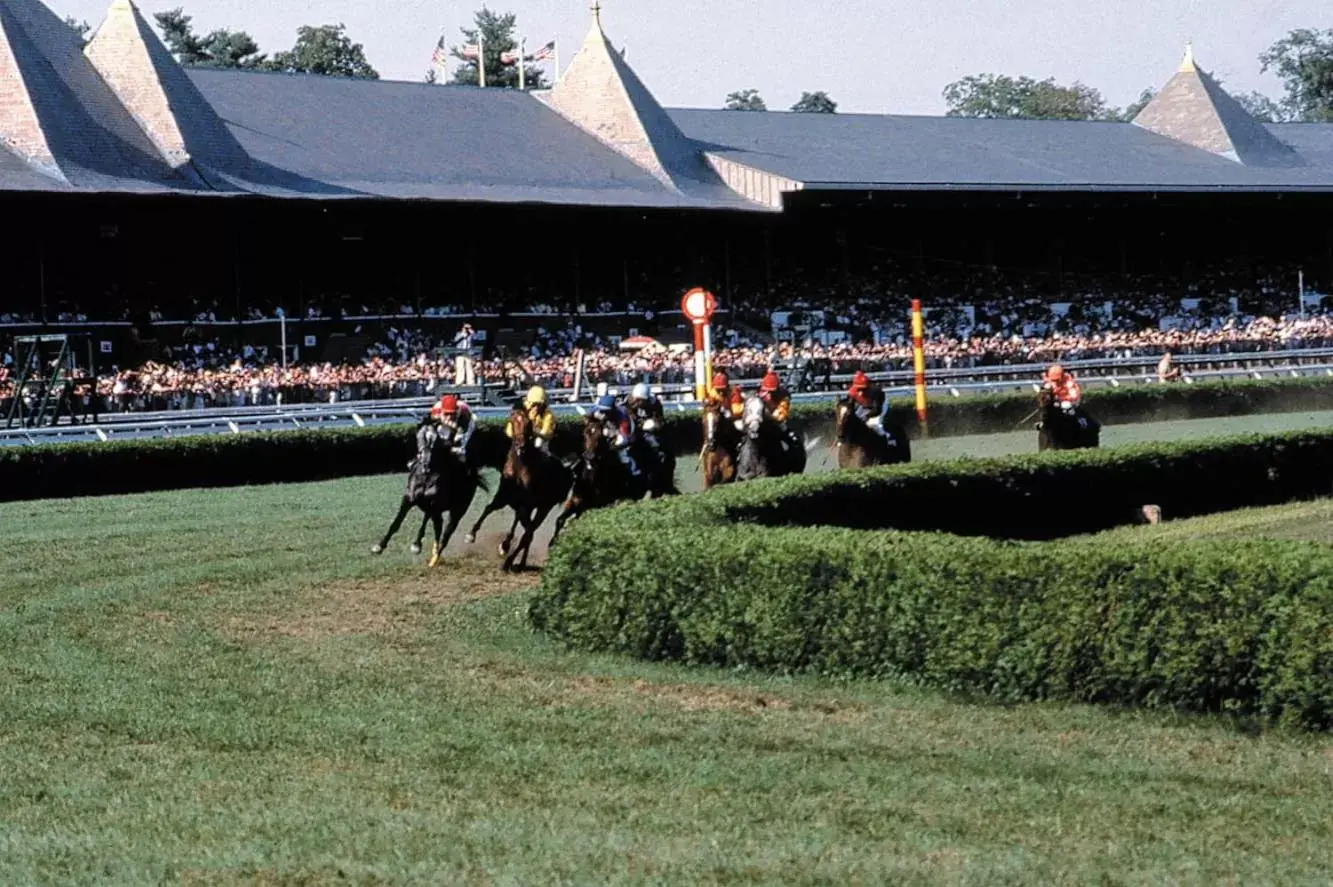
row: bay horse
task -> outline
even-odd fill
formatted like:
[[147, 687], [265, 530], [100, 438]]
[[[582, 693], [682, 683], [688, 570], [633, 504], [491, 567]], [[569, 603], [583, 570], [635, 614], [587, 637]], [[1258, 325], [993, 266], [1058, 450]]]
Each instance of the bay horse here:
[[893, 464], [909, 463], [911, 459], [910, 444], [904, 429], [896, 425], [884, 425], [888, 435], [880, 435], [862, 419], [857, 409], [857, 404], [852, 398], [841, 398], [835, 406], [837, 460], [839, 469], [851, 469]]
[[[418, 426], [416, 434], [417, 456], [410, 468], [405, 491], [397, 514], [381, 541], [372, 548], [372, 553], [378, 555], [384, 551], [410, 511], [418, 507], [424, 514], [419, 531], [411, 548], [413, 554], [420, 553], [427, 521], [433, 522], [434, 542], [429, 567], [437, 566], [444, 550], [462, 518], [470, 507], [478, 488], [486, 487], [476, 471], [448, 450], [448, 440], [432, 420], [424, 419]], [[443, 521], [446, 511], [449, 516], [448, 522]]]
[[779, 425], [767, 416], [764, 402], [759, 397], [752, 397], [745, 402], [742, 419], [743, 434], [738, 455], [737, 480], [744, 481], [767, 477], [777, 477], [803, 473], [807, 459], [805, 447], [797, 440], [785, 440]]
[[736, 428], [729, 409], [719, 401], [711, 401], [705, 404], [703, 412], [704, 438], [700, 459], [704, 490], [716, 485], [731, 483], [736, 480], [741, 440], [740, 432]]
[[[520, 569], [526, 566], [530, 548], [537, 530], [556, 506], [563, 500], [574, 480], [570, 469], [552, 455], [541, 452], [533, 443], [531, 419], [525, 409], [515, 403], [509, 418], [512, 437], [497, 491], [464, 539], [469, 544], [473, 544], [486, 519], [495, 512], [508, 507], [514, 511], [514, 520], [499, 549], [504, 559], [501, 569], [508, 571], [514, 569], [516, 560]], [[512, 545], [517, 528], [521, 523], [524, 531], [517, 546]]]
[[1080, 409], [1073, 415], [1060, 408], [1049, 388], [1044, 388], [1037, 394], [1038, 408], [1041, 417], [1038, 426], [1038, 451], [1098, 448], [1100, 444], [1100, 424]]
[[639, 462], [640, 474], [632, 475], [614, 452], [601, 420], [589, 415], [585, 420], [583, 436], [583, 452], [574, 467], [574, 478], [571, 491], [556, 522], [552, 545], [568, 521], [588, 511], [626, 501], [638, 501], [647, 496], [654, 498], [679, 494], [673, 477], [666, 476], [663, 464], [646, 466]]

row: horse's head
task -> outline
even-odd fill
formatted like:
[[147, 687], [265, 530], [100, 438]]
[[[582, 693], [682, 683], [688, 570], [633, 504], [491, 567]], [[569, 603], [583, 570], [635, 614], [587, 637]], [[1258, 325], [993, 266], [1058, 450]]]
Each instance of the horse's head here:
[[1037, 403], [1039, 409], [1045, 411], [1055, 408], [1055, 400], [1053, 391], [1049, 388], [1043, 387], [1037, 392]]
[[714, 449], [720, 418], [720, 404], [709, 400], [703, 407], [704, 442], [707, 449]]
[[531, 420], [527, 412], [519, 404], [515, 404], [511, 409], [509, 420], [512, 436], [511, 447], [521, 448], [527, 445], [531, 438]]
[[583, 432], [583, 449], [585, 457], [591, 460], [595, 458], [606, 443], [603, 421], [592, 414], [586, 416]]
[[856, 402], [849, 397], [844, 397], [837, 401], [835, 407], [835, 420], [837, 439], [841, 440], [845, 438], [845, 433], [851, 424], [860, 420], [856, 410]]
[[420, 425], [416, 436], [418, 465], [425, 470], [429, 470], [433, 467], [434, 457], [436, 446], [439, 441], [439, 432], [437, 426], [431, 422]]
[[742, 416], [742, 426], [747, 434], [752, 438], [757, 438], [761, 432], [766, 415], [764, 402], [756, 396], [748, 399], [744, 404]]

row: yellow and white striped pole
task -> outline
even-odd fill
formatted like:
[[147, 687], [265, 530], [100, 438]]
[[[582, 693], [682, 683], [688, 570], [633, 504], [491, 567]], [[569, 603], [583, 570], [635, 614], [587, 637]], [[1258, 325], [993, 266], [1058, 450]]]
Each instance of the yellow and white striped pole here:
[[924, 342], [924, 323], [920, 299], [913, 299], [911, 303], [912, 319], [912, 342], [914, 361], [914, 378], [917, 415], [922, 437], [928, 437]]

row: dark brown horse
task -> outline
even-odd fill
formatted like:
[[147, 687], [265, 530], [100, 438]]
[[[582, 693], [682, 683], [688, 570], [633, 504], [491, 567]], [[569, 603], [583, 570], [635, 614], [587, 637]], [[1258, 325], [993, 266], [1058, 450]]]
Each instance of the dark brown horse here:
[[[590, 414], [585, 421], [583, 439], [583, 453], [575, 465], [572, 489], [556, 522], [552, 545], [568, 521], [587, 511], [626, 501], [636, 501], [648, 496], [655, 498], [679, 493], [672, 478], [666, 477], [660, 465], [645, 465], [640, 461], [640, 473], [634, 476], [621, 461], [604, 432], [603, 422]], [[640, 452], [639, 459], [643, 459], [647, 454]]]
[[1038, 451], [1098, 448], [1100, 443], [1100, 425], [1079, 407], [1071, 413], [1061, 408], [1056, 402], [1050, 389], [1044, 388], [1038, 392], [1038, 410], [1041, 417], [1038, 427]]
[[[424, 515], [420, 528], [411, 549], [414, 554], [420, 553], [427, 521], [432, 521], [434, 530], [434, 543], [429, 567], [436, 566], [458, 524], [471, 505], [478, 488], [485, 486], [475, 469], [468, 466], [451, 451], [433, 421], [423, 420], [417, 428], [417, 458], [412, 462], [405, 491], [397, 514], [381, 541], [372, 548], [373, 555], [382, 553], [398, 530], [409, 512], [418, 507]], [[450, 517], [446, 524], [443, 518], [446, 511]]]
[[736, 480], [738, 457], [741, 440], [740, 432], [736, 428], [729, 409], [717, 401], [711, 401], [705, 404], [703, 412], [704, 440], [700, 458], [704, 490], [716, 485], [731, 483]]
[[897, 426], [886, 425], [887, 435], [882, 435], [873, 430], [861, 417], [857, 410], [857, 403], [849, 397], [838, 400], [835, 408], [837, 461], [840, 469], [873, 467], [879, 465], [906, 463], [911, 461], [910, 444], [904, 430]]
[[[503, 570], [513, 570], [517, 559], [519, 568], [525, 567], [535, 533], [550, 513], [565, 497], [573, 482], [573, 476], [566, 466], [549, 454], [540, 452], [533, 443], [530, 418], [521, 406], [515, 404], [509, 419], [512, 435], [510, 447], [502, 472], [498, 490], [465, 538], [466, 542], [472, 544], [486, 519], [496, 511], [508, 507], [514, 510], [514, 521], [499, 548], [504, 557]], [[517, 546], [512, 545], [516, 530], [521, 523], [524, 531]]]

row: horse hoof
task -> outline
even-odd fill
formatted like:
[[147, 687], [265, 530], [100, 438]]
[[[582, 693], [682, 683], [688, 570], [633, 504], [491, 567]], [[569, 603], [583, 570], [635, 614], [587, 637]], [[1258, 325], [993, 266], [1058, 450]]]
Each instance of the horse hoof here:
[[499, 549], [500, 556], [507, 556], [512, 545], [512, 540], [506, 539], [501, 542]]
[[371, 552], [374, 555], [378, 555], [382, 553], [384, 549], [382, 545], [377, 544], [372, 547]]
[[419, 555], [422, 550], [422, 546], [418, 543], [413, 543], [410, 547], [411, 554], [415, 555]]
[[464, 542], [469, 545], [474, 544], [476, 540], [475, 535], [469, 532], [464, 538]]

